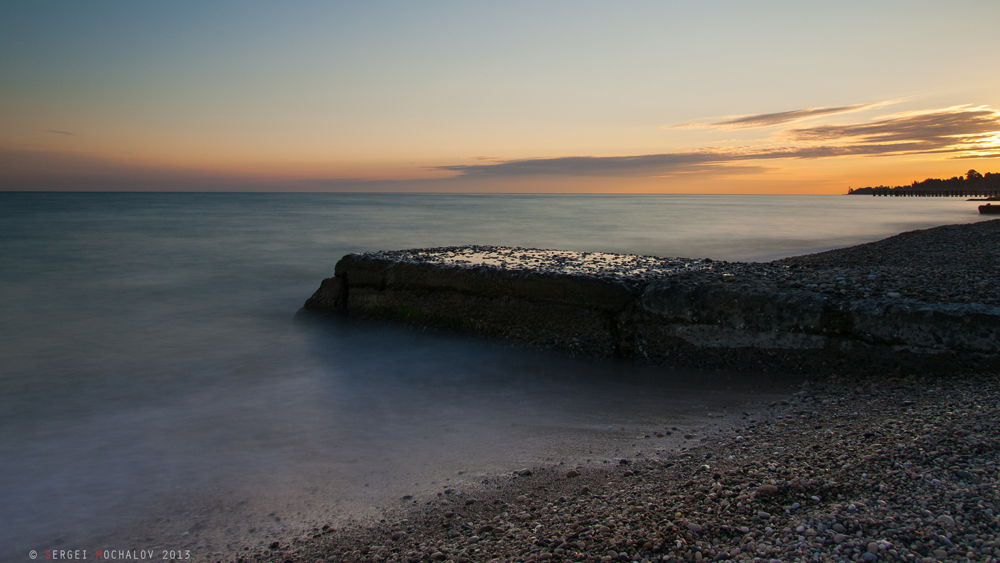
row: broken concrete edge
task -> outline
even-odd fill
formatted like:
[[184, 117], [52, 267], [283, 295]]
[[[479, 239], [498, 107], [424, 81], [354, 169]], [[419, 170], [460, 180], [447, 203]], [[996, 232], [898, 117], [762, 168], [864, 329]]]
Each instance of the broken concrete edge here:
[[847, 365], [892, 370], [946, 371], [950, 369], [978, 369], [996, 364], [1000, 350], [1000, 307], [977, 304], [933, 304], [904, 299], [880, 298], [846, 301], [805, 290], [779, 289], [765, 282], [724, 283], [710, 271], [684, 272], [650, 281], [602, 276], [502, 269], [485, 265], [463, 266], [399, 260], [371, 254], [350, 254], [338, 262], [335, 271], [305, 303], [300, 313], [320, 312], [399, 321], [519, 341], [538, 347], [562, 350], [577, 354], [675, 366], [751, 370], [846, 371]]

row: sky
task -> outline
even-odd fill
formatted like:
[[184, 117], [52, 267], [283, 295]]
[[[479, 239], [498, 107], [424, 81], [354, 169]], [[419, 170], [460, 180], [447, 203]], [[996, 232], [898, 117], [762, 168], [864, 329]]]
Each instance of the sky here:
[[851, 2], [771, 1], [543, 2], [220, 2], [33, 1], [0, 4], [0, 190], [690, 193], [833, 194], [868, 185], [900, 185], [927, 178], [1000, 171], [1000, 2], [989, 0]]

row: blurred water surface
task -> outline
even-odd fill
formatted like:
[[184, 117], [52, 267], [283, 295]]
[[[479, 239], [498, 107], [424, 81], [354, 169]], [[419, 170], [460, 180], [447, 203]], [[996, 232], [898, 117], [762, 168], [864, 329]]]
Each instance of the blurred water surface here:
[[722, 389], [748, 390], [761, 384], [733, 374], [694, 378], [654, 369], [579, 360], [451, 335], [345, 323], [294, 323], [292, 315], [345, 253], [370, 250], [482, 244], [736, 260], [765, 260], [876, 240], [905, 230], [981, 220], [973, 203], [942, 198], [875, 198], [859, 196], [682, 196], [307, 194], [132, 194], [0, 193], [0, 516], [0, 559], [23, 561], [28, 549], [97, 549], [128, 536], [136, 549], [190, 545], [198, 558], [317, 521], [386, 505], [398, 493], [428, 491], [459, 470], [483, 473], [536, 462], [578, 457], [610, 428], [628, 442], [639, 428], [666, 423], [698, 409], [739, 408], [712, 394]]

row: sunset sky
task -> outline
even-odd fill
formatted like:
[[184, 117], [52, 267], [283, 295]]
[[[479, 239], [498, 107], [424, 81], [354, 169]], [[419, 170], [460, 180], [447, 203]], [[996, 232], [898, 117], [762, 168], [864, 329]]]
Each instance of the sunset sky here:
[[848, 188], [960, 175], [969, 169], [1000, 173], [1000, 3], [996, 1], [806, 2], [703, 1], [689, 2], [55, 2], [4, 2], [0, 22], [0, 190], [339, 191], [709, 193], [844, 193]]

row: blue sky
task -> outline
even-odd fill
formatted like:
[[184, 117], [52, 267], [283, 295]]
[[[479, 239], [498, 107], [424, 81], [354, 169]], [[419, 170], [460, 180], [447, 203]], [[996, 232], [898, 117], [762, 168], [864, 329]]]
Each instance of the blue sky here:
[[[907, 182], [933, 175], [955, 176], [970, 168], [999, 171], [989, 123], [1000, 106], [999, 37], [991, 28], [1000, 15], [998, 2], [641, 2], [619, 3], [559, 2], [365, 2], [61, 3], [41, 2], [5, 3], [0, 28], [0, 165], [0, 189], [192, 189], [492, 191], [723, 192], [811, 193], [844, 191], [847, 185]], [[938, 152], [840, 150], [858, 143], [853, 127], [888, 122]], [[950, 137], [964, 142], [964, 153], [945, 143], [939, 127], [932, 143], [906, 119], [930, 113], [959, 126]], [[823, 139], [792, 131], [834, 126], [854, 136]], [[784, 123], [745, 117], [775, 114], [799, 116]]]

